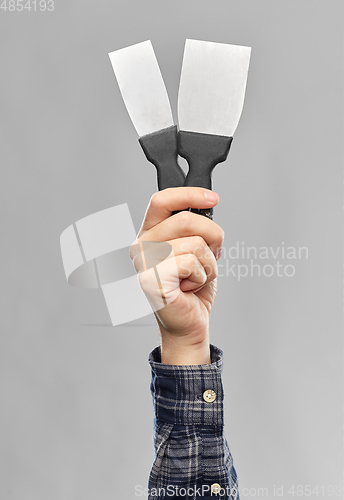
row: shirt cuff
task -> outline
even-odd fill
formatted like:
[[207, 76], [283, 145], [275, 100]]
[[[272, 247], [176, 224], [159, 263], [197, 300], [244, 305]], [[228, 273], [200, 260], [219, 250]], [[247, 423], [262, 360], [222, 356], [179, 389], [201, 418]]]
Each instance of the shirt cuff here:
[[224, 394], [221, 375], [223, 360], [223, 351], [210, 343], [211, 364], [201, 365], [169, 365], [161, 363], [161, 356], [160, 347], [155, 348], [149, 355], [149, 363], [151, 367], [152, 377], [150, 389], [152, 395], [156, 421], [172, 424], [188, 425], [195, 424], [223, 426], [224, 419], [223, 412], [223, 406]]

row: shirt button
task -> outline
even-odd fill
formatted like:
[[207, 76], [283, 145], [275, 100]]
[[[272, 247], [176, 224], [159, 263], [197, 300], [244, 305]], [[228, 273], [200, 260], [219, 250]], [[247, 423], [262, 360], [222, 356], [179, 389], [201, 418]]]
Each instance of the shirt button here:
[[208, 389], [203, 394], [203, 398], [205, 402], [211, 403], [215, 401], [216, 397], [216, 393], [212, 390]]
[[211, 493], [215, 495], [218, 495], [220, 493], [221, 487], [218, 483], [215, 483], [211, 485]]

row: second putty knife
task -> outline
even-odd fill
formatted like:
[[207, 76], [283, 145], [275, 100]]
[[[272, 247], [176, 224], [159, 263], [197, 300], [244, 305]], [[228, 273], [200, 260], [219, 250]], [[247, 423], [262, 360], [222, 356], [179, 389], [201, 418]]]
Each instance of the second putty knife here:
[[[202, 187], [212, 189], [211, 176], [212, 170], [217, 164], [226, 160], [242, 111], [246, 87], [251, 48], [247, 47], [187, 39], [185, 46], [178, 99], [178, 115], [180, 131], [178, 135], [178, 153], [188, 161], [189, 169], [184, 185]], [[200, 214], [212, 218], [212, 209], [191, 209]]]
[[150, 40], [109, 53], [110, 60], [125, 104], [132, 121], [140, 137], [139, 141], [148, 160], [157, 167], [158, 186], [159, 190], [171, 187], [178, 187], [183, 185], [185, 178], [185, 174], [177, 162], [177, 128], [174, 124], [170, 105], [167, 93], [154, 51]]

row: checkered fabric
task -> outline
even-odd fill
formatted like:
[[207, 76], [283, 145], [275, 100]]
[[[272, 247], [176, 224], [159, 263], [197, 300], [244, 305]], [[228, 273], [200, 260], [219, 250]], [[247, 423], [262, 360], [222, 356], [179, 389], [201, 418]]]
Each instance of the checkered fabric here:
[[[211, 364], [188, 366], [162, 364], [159, 346], [150, 353], [149, 360], [152, 372], [151, 390], [155, 414], [154, 427], [154, 440], [155, 456], [148, 482], [149, 500], [197, 500], [204, 499], [239, 500], [237, 476], [230, 451], [223, 430], [224, 423], [223, 412], [224, 395], [221, 376], [222, 371], [223, 353], [217, 346], [210, 345], [211, 355]], [[216, 401], [208, 402], [203, 399], [203, 393], [209, 389], [216, 393]], [[212, 490], [214, 484], [220, 485], [221, 489], [216, 496]]]

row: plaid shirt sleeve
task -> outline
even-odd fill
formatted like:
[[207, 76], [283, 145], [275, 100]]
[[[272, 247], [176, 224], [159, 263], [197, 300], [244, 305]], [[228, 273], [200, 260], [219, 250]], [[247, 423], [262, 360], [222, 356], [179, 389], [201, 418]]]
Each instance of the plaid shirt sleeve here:
[[223, 430], [224, 423], [223, 408], [224, 395], [221, 377], [223, 354], [219, 348], [210, 344], [211, 356], [211, 364], [188, 366], [162, 364], [159, 346], [150, 353], [149, 358], [152, 373], [151, 390], [155, 414], [154, 427], [154, 443], [155, 455], [148, 482], [148, 500], [194, 500], [219, 498], [223, 500], [239, 500], [237, 476], [230, 451]]

